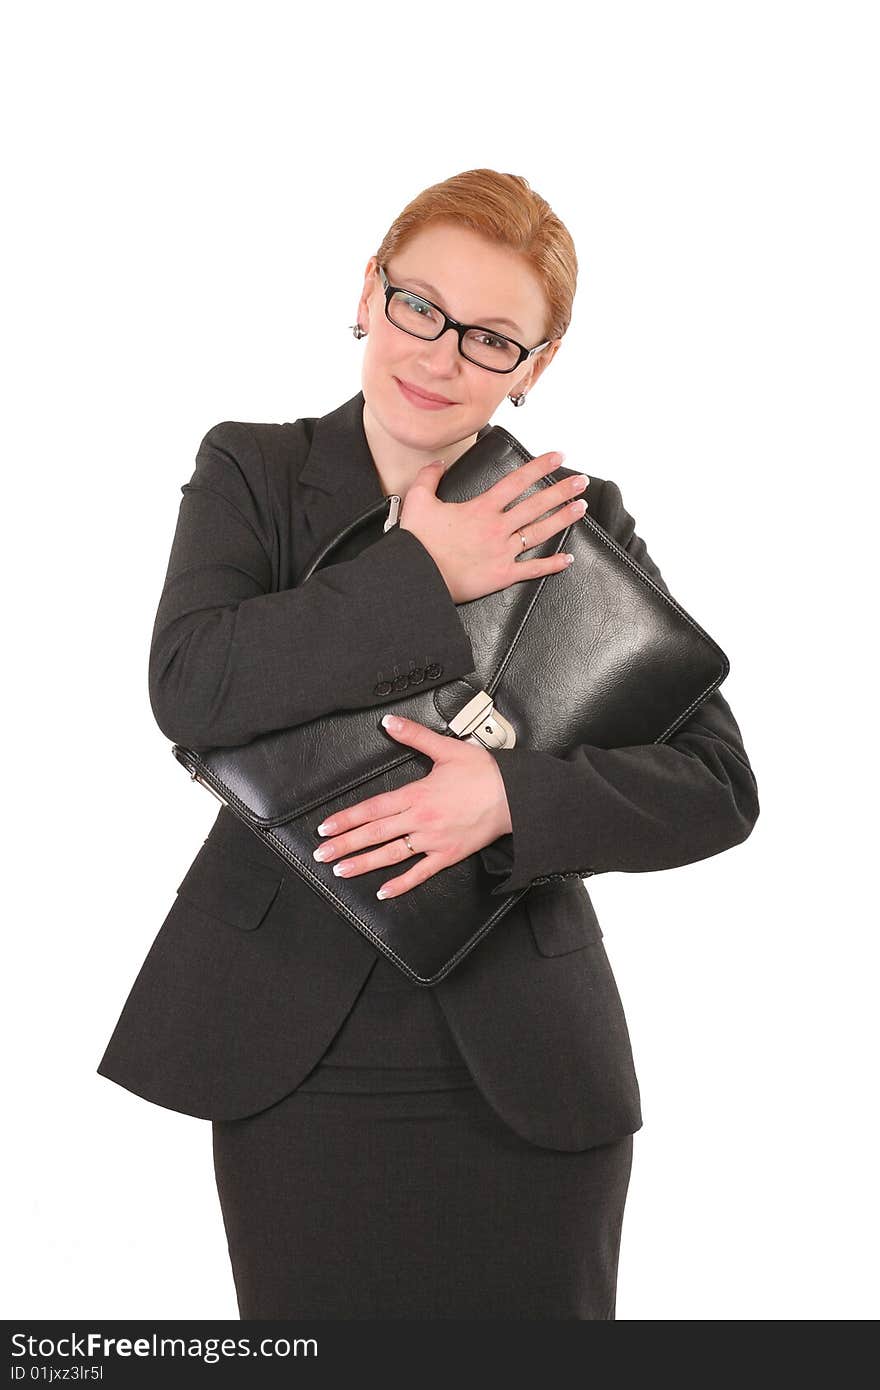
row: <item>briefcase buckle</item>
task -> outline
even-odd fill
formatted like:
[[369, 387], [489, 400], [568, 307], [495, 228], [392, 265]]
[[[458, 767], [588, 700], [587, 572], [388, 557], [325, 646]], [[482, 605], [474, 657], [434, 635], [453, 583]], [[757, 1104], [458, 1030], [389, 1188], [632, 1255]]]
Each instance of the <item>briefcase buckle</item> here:
[[488, 749], [509, 748], [516, 744], [516, 735], [512, 724], [497, 711], [492, 698], [484, 691], [479, 691], [448, 724], [449, 730], [462, 740], [478, 744]]

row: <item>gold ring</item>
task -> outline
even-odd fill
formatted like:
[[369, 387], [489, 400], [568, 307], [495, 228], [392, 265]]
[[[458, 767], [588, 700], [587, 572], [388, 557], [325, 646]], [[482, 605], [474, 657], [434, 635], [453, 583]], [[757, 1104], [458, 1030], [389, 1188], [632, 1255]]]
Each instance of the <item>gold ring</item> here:
[[405, 834], [403, 838], [405, 839], [407, 846], [409, 850], [413, 854], [417, 852], [412, 845], [409, 834]]

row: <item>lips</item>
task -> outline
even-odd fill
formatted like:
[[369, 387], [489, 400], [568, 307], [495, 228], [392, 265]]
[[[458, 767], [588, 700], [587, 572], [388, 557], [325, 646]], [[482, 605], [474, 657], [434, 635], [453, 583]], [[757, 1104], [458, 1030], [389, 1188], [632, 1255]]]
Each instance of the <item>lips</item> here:
[[450, 405], [455, 403], [447, 398], [425, 390], [403, 379], [396, 379], [405, 387], [414, 394], [428, 401], [440, 404]]

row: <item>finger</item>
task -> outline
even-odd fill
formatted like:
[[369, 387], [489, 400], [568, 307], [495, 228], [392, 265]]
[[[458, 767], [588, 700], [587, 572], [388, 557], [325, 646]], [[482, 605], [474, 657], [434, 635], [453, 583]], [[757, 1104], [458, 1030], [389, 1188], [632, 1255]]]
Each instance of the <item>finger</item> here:
[[419, 722], [388, 714], [383, 717], [381, 723], [395, 739], [422, 752], [434, 761], [439, 761], [451, 755], [453, 747], [457, 745], [458, 740], [448, 735], [438, 733]]
[[[533, 548], [552, 536], [561, 532], [581, 519], [586, 513], [588, 503], [582, 498], [577, 498], [558, 508], [548, 516], [542, 515], [546, 508], [536, 510], [537, 515], [531, 515], [527, 512], [520, 517], [520, 506], [527, 507], [528, 503], [515, 507], [507, 516], [517, 517], [516, 528], [510, 534], [511, 549], [514, 555]], [[522, 546], [522, 535], [526, 538], [526, 546]]]
[[510, 521], [512, 530], [522, 529], [527, 525], [532, 525], [548, 513], [562, 521], [569, 515], [577, 517], [584, 514], [589, 504], [583, 494], [589, 485], [590, 478], [581, 474], [571, 474], [550, 487], [540, 489], [527, 498], [517, 502], [505, 512], [505, 519]]
[[371, 821], [377, 821], [408, 811], [412, 805], [411, 783], [393, 791], [378, 794], [335, 813], [317, 827], [318, 833], [323, 836], [333, 835], [334, 839], [350, 830]]
[[537, 456], [526, 463], [508, 473], [488, 490], [502, 510], [509, 504], [513, 502], [543, 477], [555, 472], [562, 463], [565, 455], [559, 451]]
[[436, 496], [436, 489], [445, 472], [446, 464], [444, 459], [436, 459], [422, 466], [417, 473], [413, 485], [417, 483], [425, 487]]
[[568, 552], [561, 551], [544, 559], [528, 560], [515, 559], [512, 564], [510, 577], [505, 580], [505, 584], [512, 584], [545, 578], [545, 577], [566, 571], [572, 563]]
[[415, 858], [404, 839], [400, 835], [380, 848], [353, 856], [347, 856], [333, 865], [333, 872], [336, 877], [352, 878], [374, 870]]
[[313, 857], [321, 862], [337, 862], [343, 856], [360, 850], [371, 845], [385, 844], [408, 831], [413, 833], [414, 825], [413, 807], [409, 805], [400, 808], [397, 814], [366, 821], [361, 825], [345, 833], [336, 833], [332, 840], [321, 844], [313, 853]]
[[388, 881], [377, 890], [377, 897], [384, 899], [398, 896], [410, 890], [434, 875], [447, 865], [444, 860], [438, 854], [427, 854], [422, 860], [406, 873]]

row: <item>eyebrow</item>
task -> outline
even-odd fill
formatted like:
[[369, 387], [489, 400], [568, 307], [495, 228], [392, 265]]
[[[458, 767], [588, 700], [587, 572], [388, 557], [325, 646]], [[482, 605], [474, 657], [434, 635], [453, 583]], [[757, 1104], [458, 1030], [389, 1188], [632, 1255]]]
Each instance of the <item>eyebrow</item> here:
[[[519, 335], [524, 331], [514, 322], [506, 317], [487, 317], [482, 323], [476, 326], [487, 326], [490, 324], [501, 324], [509, 327]], [[404, 278], [426, 290], [430, 293], [438, 298], [442, 297], [440, 291], [429, 283], [411, 276], [405, 276]]]

